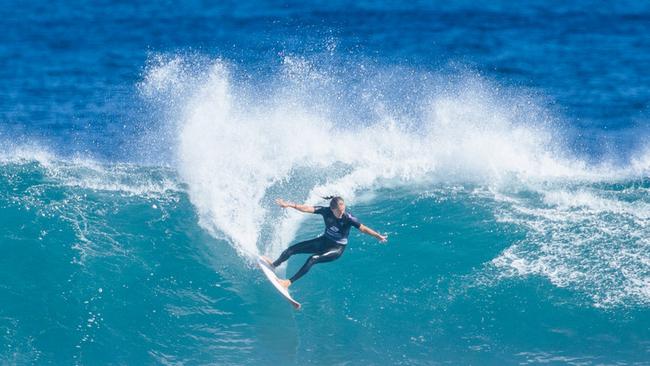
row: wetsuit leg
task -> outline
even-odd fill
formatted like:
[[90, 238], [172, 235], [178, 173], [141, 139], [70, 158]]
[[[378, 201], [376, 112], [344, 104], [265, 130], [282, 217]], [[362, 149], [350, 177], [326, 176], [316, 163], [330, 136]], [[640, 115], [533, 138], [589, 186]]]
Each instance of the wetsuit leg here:
[[275, 268], [288, 259], [291, 255], [298, 254], [317, 253], [323, 250], [323, 246], [326, 239], [322, 237], [318, 237], [313, 239], [307, 240], [293, 245], [286, 249], [275, 262], [272, 263]]
[[294, 276], [289, 280], [293, 283], [309, 271], [312, 266], [317, 263], [323, 263], [332, 261], [340, 257], [345, 249], [345, 245], [336, 245], [331, 247], [327, 250], [323, 252], [310, 256], [306, 262]]

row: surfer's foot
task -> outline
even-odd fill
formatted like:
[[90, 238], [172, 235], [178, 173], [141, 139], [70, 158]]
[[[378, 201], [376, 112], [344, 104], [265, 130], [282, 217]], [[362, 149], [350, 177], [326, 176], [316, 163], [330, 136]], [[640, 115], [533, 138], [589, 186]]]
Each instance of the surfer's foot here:
[[278, 282], [286, 289], [290, 288], [289, 287], [292, 283], [291, 281], [287, 279], [288, 280], [278, 279]]
[[265, 261], [273, 268], [275, 268], [275, 267], [272, 260], [269, 258], [265, 256], [261, 256], [261, 258]]

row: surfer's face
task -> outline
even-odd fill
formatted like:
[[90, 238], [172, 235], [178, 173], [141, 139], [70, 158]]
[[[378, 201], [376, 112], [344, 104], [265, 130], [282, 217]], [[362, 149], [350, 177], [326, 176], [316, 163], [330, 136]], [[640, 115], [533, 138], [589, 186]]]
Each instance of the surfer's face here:
[[335, 216], [340, 217], [345, 211], [345, 207], [346, 209], [345, 203], [341, 200], [339, 201], [338, 202], [337, 207], [332, 209], [332, 210], [335, 215]]

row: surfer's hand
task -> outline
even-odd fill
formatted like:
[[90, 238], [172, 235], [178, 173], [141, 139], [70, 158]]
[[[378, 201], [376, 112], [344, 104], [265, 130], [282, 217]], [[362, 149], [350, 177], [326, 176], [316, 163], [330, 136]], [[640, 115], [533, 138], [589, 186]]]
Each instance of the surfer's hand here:
[[387, 235], [382, 235], [380, 233], [378, 238], [377, 238], [380, 242], [381, 243], [386, 243], [387, 241]]
[[288, 203], [282, 199], [278, 198], [277, 200], [276, 198], [276, 203], [283, 208], [286, 208], [291, 206], [292, 205]]

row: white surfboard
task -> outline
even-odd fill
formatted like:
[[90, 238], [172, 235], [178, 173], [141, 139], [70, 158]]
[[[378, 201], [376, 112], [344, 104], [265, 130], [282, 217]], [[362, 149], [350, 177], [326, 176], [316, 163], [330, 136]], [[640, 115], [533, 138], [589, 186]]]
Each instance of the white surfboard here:
[[258, 264], [262, 271], [269, 280], [278, 291], [298, 310], [302, 305], [292, 298], [287, 289], [285, 288], [279, 283], [278, 278], [275, 274], [272, 268], [262, 257], [258, 256], [257, 260]]

